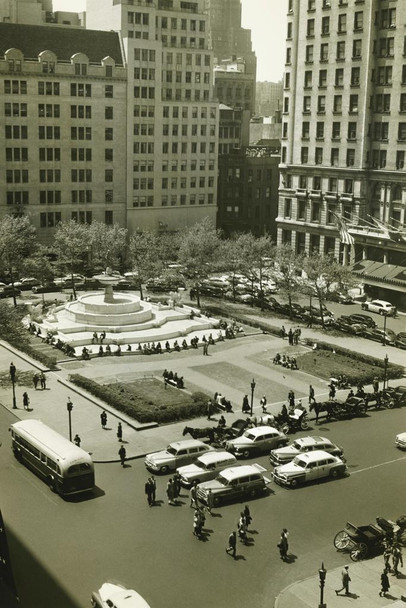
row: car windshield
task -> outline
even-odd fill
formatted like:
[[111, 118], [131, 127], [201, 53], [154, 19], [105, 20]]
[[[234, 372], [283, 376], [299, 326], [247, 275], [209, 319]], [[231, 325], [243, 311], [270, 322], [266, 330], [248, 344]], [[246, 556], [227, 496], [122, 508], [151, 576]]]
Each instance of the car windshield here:
[[219, 474], [216, 479], [217, 481], [218, 482], [225, 486], [229, 485], [229, 480], [221, 474]]
[[168, 446], [166, 450], [169, 454], [174, 455], [178, 454], [177, 453], [177, 450], [173, 447], [172, 446]]
[[297, 457], [293, 460], [293, 464], [297, 465], [298, 467], [305, 468], [307, 464], [305, 460], [304, 461], [301, 457]]
[[298, 450], [301, 450], [302, 448], [301, 444], [299, 443], [301, 442], [295, 441], [294, 441], [291, 447], [293, 447]]
[[245, 431], [243, 436], [246, 438], [250, 439], [252, 441], [256, 440], [255, 439], [255, 435], [250, 431]]

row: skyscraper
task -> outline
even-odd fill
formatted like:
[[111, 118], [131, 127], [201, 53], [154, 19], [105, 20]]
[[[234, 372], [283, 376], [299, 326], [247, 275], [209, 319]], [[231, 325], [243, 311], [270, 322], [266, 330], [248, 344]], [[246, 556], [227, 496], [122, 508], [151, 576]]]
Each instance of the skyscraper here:
[[[341, 242], [335, 214], [343, 219], [355, 241], [351, 261], [406, 266], [406, 251], [404, 239], [406, 199], [406, 176], [405, 165], [406, 143], [406, 45], [404, 26], [406, 19], [406, 3], [388, 0], [289, 0], [283, 109], [281, 176], [278, 219], [278, 243], [290, 243], [298, 253], [309, 252], [331, 253], [345, 263], [351, 260], [348, 244]], [[406, 286], [396, 279], [399, 289]]]

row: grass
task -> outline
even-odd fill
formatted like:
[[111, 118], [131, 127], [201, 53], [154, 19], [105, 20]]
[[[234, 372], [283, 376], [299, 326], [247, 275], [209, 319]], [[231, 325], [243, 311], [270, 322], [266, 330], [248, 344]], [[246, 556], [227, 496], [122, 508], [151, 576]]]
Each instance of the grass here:
[[136, 380], [129, 383], [120, 383], [104, 385], [114, 394], [119, 395], [132, 402], [135, 407], [146, 404], [150, 406], [154, 409], [172, 407], [183, 404], [187, 405], [191, 403], [191, 399], [190, 395], [172, 386], [167, 385], [155, 378], [146, 378], [144, 379]]
[[300, 370], [327, 380], [331, 377], [337, 377], [339, 374], [347, 376], [351, 384], [356, 384], [360, 381], [366, 383], [365, 378], [372, 378], [376, 376], [381, 379], [383, 378], [383, 371], [382, 367], [357, 360], [341, 354], [331, 351], [321, 350], [317, 350], [297, 356], [297, 362]]

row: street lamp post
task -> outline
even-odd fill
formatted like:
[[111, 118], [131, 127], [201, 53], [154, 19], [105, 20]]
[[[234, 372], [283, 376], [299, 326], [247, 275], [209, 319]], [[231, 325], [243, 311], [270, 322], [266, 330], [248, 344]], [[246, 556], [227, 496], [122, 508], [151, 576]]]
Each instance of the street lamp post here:
[[11, 361], [9, 370], [10, 374], [10, 378], [12, 383], [13, 401], [13, 409], [17, 409], [16, 400], [15, 389], [15, 385], [16, 369], [15, 365]]
[[253, 414], [253, 406], [254, 392], [256, 384], [254, 379], [252, 379], [251, 386], [251, 417]]
[[388, 356], [386, 353], [384, 360], [384, 374], [383, 389], [385, 389], [386, 388], [387, 378], [388, 357]]
[[384, 323], [382, 343], [385, 347], [386, 343], [386, 331], [387, 315], [386, 311], [383, 311], [384, 319]]
[[72, 433], [71, 416], [71, 412], [73, 408], [73, 404], [69, 397], [68, 396], [67, 407], [68, 414], [69, 428], [69, 440], [72, 441]]
[[324, 602], [324, 589], [327, 571], [324, 567], [324, 563], [323, 561], [321, 567], [319, 570], [320, 591], [320, 599], [319, 608], [327, 608], [327, 606]]

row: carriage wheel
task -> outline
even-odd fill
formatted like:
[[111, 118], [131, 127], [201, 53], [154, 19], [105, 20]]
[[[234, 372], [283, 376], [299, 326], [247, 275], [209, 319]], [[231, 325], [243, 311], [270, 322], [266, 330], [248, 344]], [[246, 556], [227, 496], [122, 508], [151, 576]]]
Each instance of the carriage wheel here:
[[345, 551], [343, 550], [347, 549], [351, 542], [350, 538], [345, 530], [341, 530], [341, 531], [337, 533], [335, 537], [333, 542], [336, 549], [340, 551]]
[[367, 407], [365, 403], [360, 403], [357, 407], [357, 414], [360, 415], [365, 415], [366, 411], [367, 411]]
[[361, 542], [362, 543], [359, 543], [352, 549], [350, 553], [350, 557], [352, 561], [359, 561], [365, 558], [368, 552], [368, 548], [366, 544]]
[[395, 407], [395, 403], [394, 399], [390, 398], [386, 400], [383, 405], [387, 408], [389, 409], [393, 409]]
[[301, 430], [305, 431], [306, 430], [308, 429], [310, 425], [309, 426], [309, 421], [307, 417], [306, 417], [301, 420]]
[[283, 433], [288, 434], [290, 431], [290, 427], [288, 423], [284, 423], [283, 425], [282, 423], [281, 429]]

